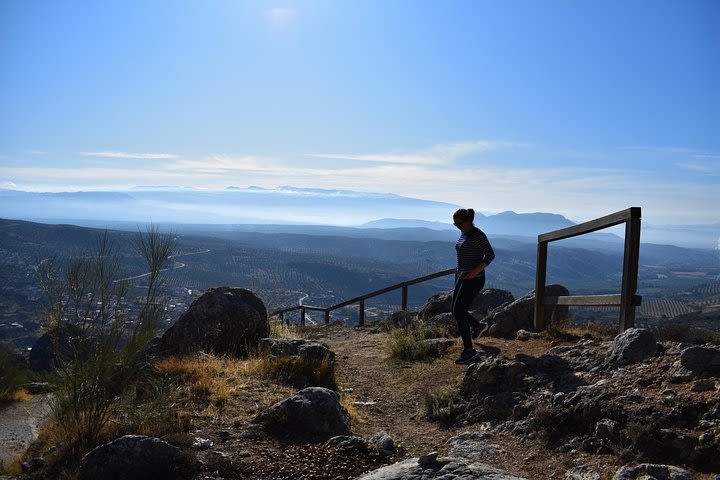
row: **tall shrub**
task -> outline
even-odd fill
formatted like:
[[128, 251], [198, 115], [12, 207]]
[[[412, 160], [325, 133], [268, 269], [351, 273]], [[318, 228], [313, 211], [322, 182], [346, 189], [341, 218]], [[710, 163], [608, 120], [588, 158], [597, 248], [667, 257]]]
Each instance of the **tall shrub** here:
[[53, 414], [64, 435], [73, 457], [81, 455], [98, 444], [111, 419], [130, 390], [130, 386], [137, 377], [138, 352], [155, 333], [162, 312], [163, 272], [169, 268], [175, 243], [170, 236], [161, 234], [156, 227], [151, 226], [144, 232], [139, 232], [134, 247], [147, 266], [148, 272], [143, 276], [147, 281], [147, 287], [139, 297], [131, 298], [130, 280], [123, 268], [123, 258], [106, 232], [100, 235], [95, 249], [62, 265], [52, 260], [43, 262], [39, 270], [41, 286], [47, 297], [46, 319], [49, 332], [60, 332], [53, 339], [56, 361], [57, 388], [51, 404]]

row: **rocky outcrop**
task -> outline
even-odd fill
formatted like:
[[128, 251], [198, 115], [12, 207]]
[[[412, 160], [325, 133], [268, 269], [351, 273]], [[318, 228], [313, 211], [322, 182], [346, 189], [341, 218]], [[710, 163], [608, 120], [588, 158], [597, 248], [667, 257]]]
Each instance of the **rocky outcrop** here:
[[312, 364], [319, 366], [324, 362], [331, 365], [335, 363], [335, 355], [326, 344], [314, 341], [301, 339], [275, 338], [264, 338], [260, 340], [260, 349], [264, 354], [275, 357], [289, 356], [294, 357], [299, 357]]
[[162, 340], [165, 348], [173, 353], [187, 353], [200, 350], [213, 352], [219, 354], [246, 355], [248, 346], [256, 345], [260, 339], [269, 336], [269, 326], [266, 308], [262, 300], [249, 290], [239, 288], [217, 287], [209, 290], [193, 302], [186, 312], [164, 333]]
[[411, 325], [415, 321], [417, 317], [417, 313], [404, 310], [400, 310], [392, 313], [386, 320], [388, 324], [394, 327], [400, 328], [405, 327]]
[[80, 328], [74, 325], [65, 323], [62, 327], [55, 327], [47, 331], [36, 340], [29, 354], [28, 362], [30, 368], [34, 371], [47, 371], [55, 369], [60, 361], [68, 361], [75, 354], [74, 350], [78, 348], [76, 339], [80, 336], [81, 332]]
[[507, 472], [468, 458], [458, 456], [438, 457], [436, 451], [422, 457], [416, 457], [383, 467], [360, 476], [355, 480], [429, 480], [433, 479], [452, 480], [481, 479], [492, 480], [525, 480]]
[[[468, 309], [472, 311], [479, 311], [483, 315], [487, 312], [503, 304], [514, 301], [513, 295], [508, 291], [491, 288], [481, 290]], [[451, 308], [453, 291], [447, 291], [445, 292], [439, 292], [431, 296], [419, 312], [418, 317], [421, 320], [427, 320], [437, 315], [451, 312]]]
[[[488, 325], [487, 335], [495, 337], [506, 338], [513, 337], [518, 330], [532, 330], [534, 326], [534, 310], [535, 294], [534, 290], [520, 298], [491, 312], [481, 321]], [[568, 316], [568, 306], [546, 306], [544, 316], [546, 324], [552, 322], [563, 323]], [[560, 296], [569, 295], [569, 291], [561, 285], [546, 285], [545, 294], [549, 296]]]
[[459, 332], [457, 321], [452, 313], [441, 313], [425, 320], [425, 325], [437, 326], [441, 327], [447, 330], [449, 335], [458, 336]]
[[361, 437], [348, 435], [342, 435], [340, 436], [336, 436], [331, 438], [325, 442], [325, 446], [334, 447], [345, 450], [362, 451], [366, 451], [368, 447], [368, 442]]
[[606, 363], [608, 366], [617, 367], [639, 362], [655, 355], [657, 351], [657, 343], [654, 335], [650, 330], [642, 328], [630, 328], [616, 336], [606, 356]]
[[320, 387], [308, 387], [298, 392], [291, 397], [275, 404], [258, 415], [251, 423], [262, 426], [266, 431], [278, 435], [286, 435], [296, 437], [310, 441], [321, 439], [326, 440], [331, 437], [342, 435], [347, 435], [351, 434], [349, 415], [345, 408], [340, 405], [338, 396], [334, 391]]
[[642, 480], [651, 478], [657, 480], [687, 480], [690, 478], [689, 473], [685, 470], [674, 466], [651, 464], [643, 464], [632, 467], [624, 466], [613, 476], [613, 480]]
[[154, 480], [160, 478], [179, 478], [178, 461], [181, 454], [180, 449], [156, 438], [137, 435], [126, 435], [111, 442], [100, 446], [87, 453], [82, 459], [79, 472], [79, 480]]
[[677, 363], [671, 380], [676, 383], [689, 381], [695, 378], [701, 377], [720, 377], [720, 348], [716, 348], [712, 346], [692, 346], [682, 350], [679, 361]]
[[380, 431], [371, 438], [370, 441], [371, 444], [375, 445], [379, 452], [385, 455], [390, 455], [396, 452], [396, 448], [393, 440], [389, 434], [384, 431]]

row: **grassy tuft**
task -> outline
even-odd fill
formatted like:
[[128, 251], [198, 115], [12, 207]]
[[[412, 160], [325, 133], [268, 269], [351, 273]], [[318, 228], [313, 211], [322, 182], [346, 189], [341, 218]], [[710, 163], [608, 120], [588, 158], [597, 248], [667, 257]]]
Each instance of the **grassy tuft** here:
[[431, 392], [424, 397], [423, 404], [424, 416], [429, 420], [437, 422], [443, 425], [447, 425], [451, 424], [457, 419], [458, 415], [464, 411], [464, 407], [460, 404], [456, 404], [456, 396], [451, 390], [439, 390], [441, 391]]
[[442, 326], [434, 325], [421, 325], [408, 328], [402, 328], [394, 329], [389, 332], [389, 337], [385, 345], [385, 349], [389, 358], [410, 361], [414, 361], [432, 359], [441, 356], [443, 352], [438, 351], [435, 347], [415, 345], [418, 341], [429, 339], [448, 337], [449, 335], [448, 330]]
[[334, 365], [327, 356], [319, 365], [300, 356], [279, 356], [265, 358], [261, 360], [257, 367], [260, 374], [267, 377], [284, 384], [290, 385], [297, 388], [303, 388], [309, 386], [317, 386], [335, 389], [337, 385], [336, 384]]

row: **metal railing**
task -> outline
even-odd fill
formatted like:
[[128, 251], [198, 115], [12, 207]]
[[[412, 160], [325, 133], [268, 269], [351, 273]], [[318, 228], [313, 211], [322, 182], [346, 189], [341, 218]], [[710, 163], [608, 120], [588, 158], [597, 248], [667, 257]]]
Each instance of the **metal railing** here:
[[[641, 305], [642, 297], [636, 294], [638, 271], [640, 240], [641, 208], [637, 206], [580, 224], [539, 235], [538, 239], [534, 319], [534, 329], [538, 331], [545, 329], [544, 306], [564, 305], [571, 306], [620, 306], [620, 311], [619, 327], [621, 332], [634, 326], [635, 316], [635, 308]], [[573, 237], [617, 225], [625, 222], [624, 259], [621, 293], [617, 295], [545, 296], [548, 242]]]
[[408, 287], [415, 284], [456, 273], [455, 268], [437, 272], [393, 285], [356, 297], [328, 307], [322, 307], [306, 305], [300, 305], [277, 310], [271, 313], [271, 315], [278, 315], [282, 321], [285, 313], [300, 310], [300, 321], [301, 325], [305, 325], [305, 321], [306, 311], [319, 311], [324, 312], [325, 316], [324, 320], [327, 324], [330, 319], [330, 312], [351, 305], [355, 303], [359, 303], [359, 325], [364, 325], [365, 321], [365, 300], [377, 296], [399, 289], [403, 290], [401, 300], [402, 310], [407, 310], [408, 300]]

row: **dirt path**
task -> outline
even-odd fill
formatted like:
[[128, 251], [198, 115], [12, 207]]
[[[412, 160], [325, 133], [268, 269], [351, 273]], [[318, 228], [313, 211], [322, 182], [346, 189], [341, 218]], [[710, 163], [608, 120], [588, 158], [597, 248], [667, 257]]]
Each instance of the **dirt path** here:
[[0, 405], [0, 462], [7, 465], [16, 460], [37, 436], [39, 428], [49, 413], [45, 395], [35, 395], [29, 401], [12, 403]]

